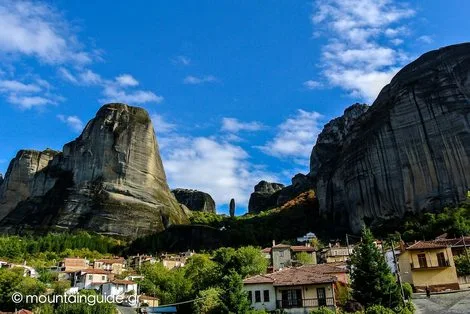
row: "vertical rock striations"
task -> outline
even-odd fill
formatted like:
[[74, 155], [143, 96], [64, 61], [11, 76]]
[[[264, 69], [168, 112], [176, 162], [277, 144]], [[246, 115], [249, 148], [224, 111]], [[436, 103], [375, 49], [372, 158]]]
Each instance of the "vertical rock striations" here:
[[276, 206], [279, 195], [284, 185], [279, 183], [273, 183], [262, 180], [254, 187], [254, 191], [250, 196], [248, 208], [249, 213], [256, 214], [260, 212]]
[[319, 136], [311, 157], [310, 176], [315, 183], [321, 211], [329, 215], [337, 222], [350, 225], [355, 232], [365, 223], [378, 223], [382, 220], [401, 217], [407, 212], [435, 209], [462, 201], [470, 187], [470, 43], [447, 47], [427, 53], [401, 70], [381, 92], [371, 107], [356, 105], [347, 109], [343, 117], [330, 121]]
[[[0, 223], [3, 230], [14, 231], [25, 227], [71, 229], [79, 228], [109, 234], [133, 238], [165, 229], [169, 225], [187, 222], [187, 217], [168, 187], [153, 127], [148, 113], [143, 109], [120, 104], [109, 104], [102, 107], [77, 139], [65, 145], [62, 153], [58, 154], [41, 171], [31, 170], [28, 179], [32, 182], [30, 197], [25, 192], [18, 206], [8, 196], [4, 212], [11, 211]], [[9, 170], [4, 181], [14, 180]], [[15, 169], [15, 159], [9, 167]], [[24, 166], [19, 165], [20, 171], [24, 172]], [[20, 182], [29, 182], [21, 178]]]

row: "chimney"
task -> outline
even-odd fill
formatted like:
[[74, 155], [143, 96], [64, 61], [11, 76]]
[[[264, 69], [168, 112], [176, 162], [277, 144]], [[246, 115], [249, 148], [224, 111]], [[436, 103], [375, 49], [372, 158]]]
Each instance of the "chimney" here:
[[275, 240], [272, 240], [272, 246], [274, 247], [276, 244]]

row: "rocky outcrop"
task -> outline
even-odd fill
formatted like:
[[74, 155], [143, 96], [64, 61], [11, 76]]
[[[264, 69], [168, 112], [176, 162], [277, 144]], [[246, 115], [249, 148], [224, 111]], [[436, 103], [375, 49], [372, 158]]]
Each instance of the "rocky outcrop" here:
[[470, 187], [470, 43], [447, 47], [427, 53], [401, 70], [381, 92], [371, 107], [356, 105], [346, 110], [344, 116], [329, 122], [319, 136], [312, 153], [309, 177], [313, 180], [322, 213], [331, 217], [336, 223], [349, 224], [354, 231], [358, 231], [364, 223], [377, 224], [384, 220], [402, 217], [405, 213], [437, 209], [463, 200]]
[[173, 189], [172, 192], [179, 203], [185, 205], [189, 210], [194, 211], [216, 213], [216, 206], [214, 201], [212, 197], [207, 193], [195, 190], [189, 189]]
[[41, 172], [49, 163], [58, 152], [48, 149], [41, 152], [32, 150], [20, 150], [15, 157], [10, 163], [4, 179], [2, 178], [0, 186], [0, 221], [16, 207], [18, 203], [25, 200], [33, 194], [38, 188], [35, 184], [34, 178], [36, 174]]
[[276, 206], [280, 191], [284, 188], [284, 185], [279, 183], [273, 183], [262, 180], [254, 187], [254, 191], [250, 196], [248, 208], [249, 213], [257, 214], [258, 213]]
[[13, 160], [1, 189], [6, 191], [13, 181], [23, 192], [19, 198], [3, 193], [3, 212], [8, 214], [0, 223], [0, 230], [11, 232], [17, 232], [23, 228], [38, 228], [67, 230], [80, 228], [101, 233], [133, 238], [162, 230], [171, 225], [187, 222], [186, 214], [174, 197], [168, 187], [153, 127], [148, 113], [143, 109], [120, 104], [109, 104], [102, 107], [77, 139], [65, 145], [62, 153], [54, 154], [53, 159], [44, 157], [31, 168], [29, 160], [37, 160], [38, 152], [30, 153], [31, 157], [20, 158], [22, 153]]

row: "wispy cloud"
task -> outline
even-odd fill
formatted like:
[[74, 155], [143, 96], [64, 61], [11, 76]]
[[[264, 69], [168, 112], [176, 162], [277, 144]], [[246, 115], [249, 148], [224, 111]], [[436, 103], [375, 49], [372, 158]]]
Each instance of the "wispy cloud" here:
[[370, 101], [376, 97], [383, 86], [387, 84], [392, 77], [405, 62], [409, 61], [407, 54], [395, 47], [403, 42], [403, 37], [409, 33], [407, 27], [398, 23], [413, 16], [416, 12], [404, 3], [396, 4], [388, 0], [375, 1], [371, 0], [327, 0], [316, 2], [315, 12], [312, 16], [312, 21], [316, 28], [315, 32], [323, 35], [328, 38], [328, 42], [323, 48], [322, 61], [324, 65], [323, 74], [331, 85], [340, 87], [349, 91], [352, 96]]
[[299, 164], [306, 165], [312, 148], [318, 135], [321, 131], [322, 125], [322, 115], [319, 113], [314, 111], [310, 112], [299, 109], [295, 115], [287, 119], [278, 126], [277, 133], [274, 138], [262, 146], [258, 147], [260, 149], [265, 153], [272, 156], [282, 158], [288, 158]]
[[117, 81], [119, 85], [124, 86], [135, 86], [139, 85], [139, 83], [132, 75], [128, 74], [123, 74], [116, 77], [116, 81]]
[[50, 64], [60, 64], [64, 63], [83, 64], [91, 62], [92, 58], [91, 54], [82, 50], [80, 45], [73, 34], [70, 31], [70, 27], [64, 20], [61, 14], [50, 6], [39, 2], [25, 1], [0, 1], [0, 52], [11, 54], [16, 54], [36, 57], [42, 62]]
[[313, 80], [308, 80], [304, 82], [303, 81], [303, 86], [307, 89], [311, 90], [318, 89], [324, 86], [323, 85], [321, 82]]
[[157, 134], [162, 134], [170, 132], [175, 130], [176, 129], [176, 125], [167, 121], [162, 115], [156, 114], [152, 114], [151, 117], [152, 122], [154, 126], [155, 130]]
[[82, 131], [84, 127], [84, 124], [80, 118], [76, 116], [67, 116], [60, 114], [56, 116], [60, 121], [68, 125], [73, 131], [78, 133]]
[[173, 63], [178, 64], [185, 66], [186, 66], [190, 65], [191, 61], [192, 60], [188, 57], [183, 55], [179, 55], [181, 56], [178, 56], [173, 59]]
[[104, 98], [101, 99], [102, 102], [122, 102], [130, 104], [140, 104], [153, 102], [157, 103], [161, 103], [164, 98], [150, 91], [140, 90], [133, 91], [129, 91], [125, 89], [121, 89], [117, 86], [113, 84], [105, 84], [103, 91]]
[[432, 37], [428, 35], [424, 35], [419, 37], [418, 36], [418, 41], [419, 41], [425, 44], [430, 44], [434, 42], [432, 41], [434, 41]]
[[189, 75], [184, 78], [183, 83], [186, 84], [193, 85], [197, 85], [206, 83], [210, 83], [217, 82], [218, 80], [215, 76], [211, 75], [200, 77]]
[[34, 83], [25, 83], [18, 80], [0, 80], [0, 94], [5, 95], [8, 102], [16, 106], [21, 110], [25, 110], [50, 104], [56, 104], [64, 99], [63, 97], [50, 93], [49, 90], [51, 87], [47, 81], [41, 79], [37, 79]]
[[260, 130], [264, 128], [264, 125], [261, 123], [256, 121], [246, 122], [242, 122], [235, 118], [231, 118], [225, 117], [222, 120], [222, 125], [221, 130], [224, 131], [236, 133], [240, 131], [256, 131]]

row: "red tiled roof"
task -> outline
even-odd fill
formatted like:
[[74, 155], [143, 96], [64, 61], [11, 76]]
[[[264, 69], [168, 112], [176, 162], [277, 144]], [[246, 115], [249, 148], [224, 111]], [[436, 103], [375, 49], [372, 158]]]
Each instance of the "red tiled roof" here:
[[108, 274], [111, 272], [100, 269], [84, 269], [80, 271], [84, 272], [82, 273], [91, 274]]
[[444, 244], [434, 241], [419, 241], [415, 243], [406, 248], [406, 250], [416, 250], [433, 249], [444, 248], [448, 246]]
[[271, 253], [271, 248], [269, 247], [265, 248], [262, 250], [262, 253]]
[[290, 245], [282, 244], [278, 244], [272, 247], [273, 248], [290, 248]]
[[302, 285], [326, 283], [332, 283], [337, 281], [337, 278], [334, 274], [347, 272], [347, 270], [337, 267], [325, 264], [321, 264], [317, 265], [309, 265], [293, 268], [287, 268], [273, 273], [262, 275], [258, 275], [247, 278], [242, 282], [245, 284], [252, 284], [271, 283], [275, 286], [287, 286]]
[[135, 284], [135, 282], [128, 280], [113, 280], [112, 282], [113, 284], [124, 285], [131, 285]]
[[315, 249], [313, 247], [303, 246], [292, 246], [290, 247], [293, 252], [315, 252]]
[[437, 238], [433, 241], [440, 244], [443, 244], [449, 246], [449, 245], [453, 247], [459, 246], [463, 246], [465, 241], [465, 246], [470, 246], [470, 236], [465, 236], [463, 240], [462, 237], [458, 238], [447, 239], [445, 238]]
[[94, 261], [97, 262], [101, 262], [107, 264], [113, 264], [117, 263], [121, 264], [124, 263], [124, 258], [122, 257], [118, 258], [110, 259], [99, 259]]

